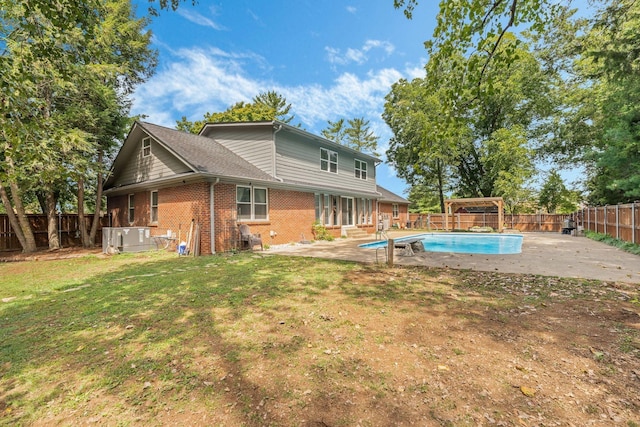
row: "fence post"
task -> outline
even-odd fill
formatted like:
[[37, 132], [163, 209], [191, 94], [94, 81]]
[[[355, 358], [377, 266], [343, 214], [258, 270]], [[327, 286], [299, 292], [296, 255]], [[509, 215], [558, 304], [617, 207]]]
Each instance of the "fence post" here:
[[394, 239], [388, 239], [387, 242], [388, 263], [388, 267], [393, 267], [394, 263]]
[[620, 204], [616, 205], [615, 213], [616, 229], [616, 239], [618, 239], [620, 238], [619, 233], [619, 205]]
[[632, 204], [631, 210], [632, 232], [632, 243], [635, 244], [636, 242], [636, 237], [635, 239], [636, 233], [635, 214], [635, 206], [636, 202], [634, 201]]

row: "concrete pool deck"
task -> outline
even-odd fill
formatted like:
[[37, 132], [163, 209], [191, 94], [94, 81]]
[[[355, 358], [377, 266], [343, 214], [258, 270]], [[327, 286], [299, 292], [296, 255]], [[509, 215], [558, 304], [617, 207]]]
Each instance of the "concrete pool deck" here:
[[[640, 257], [582, 236], [563, 235], [559, 233], [515, 233], [524, 235], [522, 253], [510, 255], [491, 255], [425, 252], [412, 257], [394, 256], [395, 265], [415, 265], [484, 271], [496, 271], [506, 273], [535, 274], [549, 276], [592, 279], [633, 283], [640, 283]], [[319, 241], [311, 244], [284, 245], [270, 248], [266, 253], [273, 253], [300, 256], [347, 260], [371, 263], [386, 263], [385, 251], [372, 249], [358, 248], [359, 244], [376, 241], [373, 235], [364, 239], [337, 239], [332, 242]], [[389, 232], [389, 237], [394, 239], [422, 232], [417, 230]]]

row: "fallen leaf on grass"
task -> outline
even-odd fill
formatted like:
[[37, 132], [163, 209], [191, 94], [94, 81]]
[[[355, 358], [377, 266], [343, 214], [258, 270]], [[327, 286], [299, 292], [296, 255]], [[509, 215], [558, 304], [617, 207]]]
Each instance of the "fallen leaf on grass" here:
[[536, 392], [535, 390], [529, 387], [525, 386], [520, 386], [520, 390], [525, 396], [530, 397], [534, 397]]

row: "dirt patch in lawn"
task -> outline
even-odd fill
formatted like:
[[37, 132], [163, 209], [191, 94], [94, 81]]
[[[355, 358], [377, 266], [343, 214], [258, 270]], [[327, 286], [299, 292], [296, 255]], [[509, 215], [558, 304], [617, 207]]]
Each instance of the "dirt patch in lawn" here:
[[[375, 266], [340, 267], [336, 264], [292, 258], [277, 267], [288, 274], [286, 283], [272, 283], [282, 287], [276, 297], [267, 283], [243, 295], [241, 287], [223, 296], [179, 276], [171, 292], [171, 306], [180, 310], [180, 316], [165, 318], [148, 311], [121, 321], [112, 315], [107, 331], [116, 337], [110, 345], [95, 351], [95, 365], [111, 371], [131, 372], [109, 386], [92, 386], [77, 375], [87, 367], [67, 359], [70, 382], [42, 402], [35, 425], [97, 423], [102, 424], [330, 426], [463, 425], [537, 426], [640, 425], [640, 305], [637, 286], [622, 283], [572, 280], [535, 276], [407, 267], [394, 269]], [[1, 421], [10, 421], [20, 408], [12, 407], [11, 395], [21, 391], [5, 382], [0, 390]], [[222, 267], [189, 260], [180, 268], [198, 272], [198, 277], [222, 273]], [[177, 325], [185, 331], [164, 343], [163, 353], [151, 353], [152, 340]], [[322, 267], [328, 276], [310, 283], [308, 270]], [[258, 269], [245, 286], [253, 286], [264, 273]], [[345, 270], [332, 276], [331, 265]], [[68, 410], [69, 396], [77, 398]], [[252, 262], [248, 255], [238, 262]]]
[[67, 259], [83, 257], [89, 255], [103, 255], [100, 248], [89, 249], [78, 247], [69, 247], [55, 250], [41, 250], [31, 253], [23, 253], [20, 251], [0, 251], [0, 262], [14, 262], [37, 261], [43, 261]]

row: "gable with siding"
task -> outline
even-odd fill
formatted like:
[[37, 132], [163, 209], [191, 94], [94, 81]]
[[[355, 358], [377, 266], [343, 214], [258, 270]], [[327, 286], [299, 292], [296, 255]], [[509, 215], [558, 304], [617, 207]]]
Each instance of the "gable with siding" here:
[[271, 175], [275, 175], [274, 166], [274, 161], [273, 136], [274, 126], [273, 122], [260, 122], [256, 123], [226, 123], [208, 124], [204, 126], [200, 133], [201, 136], [210, 138], [222, 145], [265, 172]]

